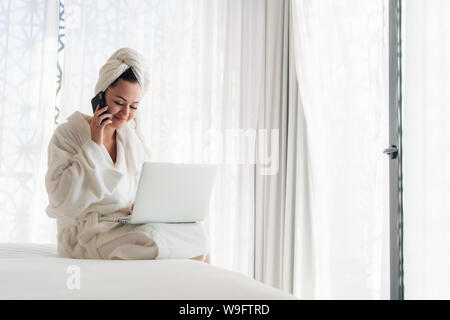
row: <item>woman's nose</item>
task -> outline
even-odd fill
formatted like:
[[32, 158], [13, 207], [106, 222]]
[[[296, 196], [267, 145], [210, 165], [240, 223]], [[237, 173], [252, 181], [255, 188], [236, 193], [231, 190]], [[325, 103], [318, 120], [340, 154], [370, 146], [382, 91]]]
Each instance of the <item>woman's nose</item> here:
[[123, 116], [128, 116], [130, 110], [130, 106], [128, 105], [126, 105], [122, 107], [121, 114], [125, 115]]

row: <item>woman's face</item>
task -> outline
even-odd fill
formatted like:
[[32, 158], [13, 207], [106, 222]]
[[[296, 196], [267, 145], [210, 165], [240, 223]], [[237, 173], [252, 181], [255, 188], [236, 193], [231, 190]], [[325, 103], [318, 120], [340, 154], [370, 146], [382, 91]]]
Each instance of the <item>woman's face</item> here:
[[126, 125], [130, 121], [134, 118], [139, 104], [141, 93], [141, 89], [138, 82], [134, 83], [120, 79], [119, 79], [114, 87], [112, 86], [108, 87], [105, 93], [106, 104], [108, 107], [108, 112], [113, 115], [111, 118], [112, 122], [110, 126], [115, 129], [120, 129]]

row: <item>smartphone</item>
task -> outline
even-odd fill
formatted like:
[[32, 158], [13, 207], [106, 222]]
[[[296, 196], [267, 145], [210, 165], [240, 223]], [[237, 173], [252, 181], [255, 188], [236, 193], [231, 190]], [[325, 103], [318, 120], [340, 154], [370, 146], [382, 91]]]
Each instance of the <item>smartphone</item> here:
[[[91, 99], [92, 108], [94, 113], [98, 104], [99, 106], [100, 104], [99, 109], [106, 107], [106, 103], [104, 93], [105, 92], [101, 91], [95, 97]], [[109, 119], [107, 118], [106, 118], [102, 120], [101, 124], [105, 121]], [[105, 114], [109, 112], [106, 111], [99, 116], [101, 116]]]

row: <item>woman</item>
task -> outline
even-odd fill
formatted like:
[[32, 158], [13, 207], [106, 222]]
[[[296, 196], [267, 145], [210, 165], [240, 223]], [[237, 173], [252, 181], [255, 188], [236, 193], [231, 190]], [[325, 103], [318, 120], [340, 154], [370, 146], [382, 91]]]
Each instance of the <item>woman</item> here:
[[99, 217], [129, 215], [134, 202], [139, 177], [143, 162], [151, 158], [140, 132], [136, 117], [140, 108], [139, 102], [145, 94], [148, 87], [148, 77], [141, 54], [131, 49], [123, 48], [115, 52], [100, 70], [94, 93], [104, 92], [107, 107], [101, 109], [97, 108], [92, 117], [76, 110], [63, 124], [57, 127], [48, 147], [48, 169], [45, 180], [49, 201], [46, 211], [49, 216], [57, 219], [58, 241], [58, 254], [63, 257], [94, 259], [141, 259], [192, 258], [209, 262], [207, 236], [201, 223], [173, 225], [175, 224], [153, 223], [138, 225], [124, 225], [113, 222], [100, 221]]

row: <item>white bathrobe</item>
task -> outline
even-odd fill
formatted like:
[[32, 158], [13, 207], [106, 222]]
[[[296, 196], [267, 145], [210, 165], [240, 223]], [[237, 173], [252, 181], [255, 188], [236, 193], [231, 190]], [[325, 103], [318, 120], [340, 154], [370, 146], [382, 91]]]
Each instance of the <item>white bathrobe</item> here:
[[75, 111], [65, 122], [57, 127], [48, 147], [48, 169], [45, 180], [49, 201], [46, 212], [49, 217], [57, 219], [57, 242], [58, 254], [62, 257], [93, 259], [151, 259], [204, 257], [208, 250], [208, 238], [202, 223], [177, 224], [151, 223], [139, 225], [125, 225], [112, 222], [99, 221], [99, 216], [122, 216], [130, 214], [134, 201], [141, 168], [144, 161], [149, 161], [150, 157], [144, 142], [140, 139], [131, 123], [117, 131], [117, 155], [116, 163], [113, 162], [105, 146], [98, 146], [91, 138], [88, 120], [91, 116]]

